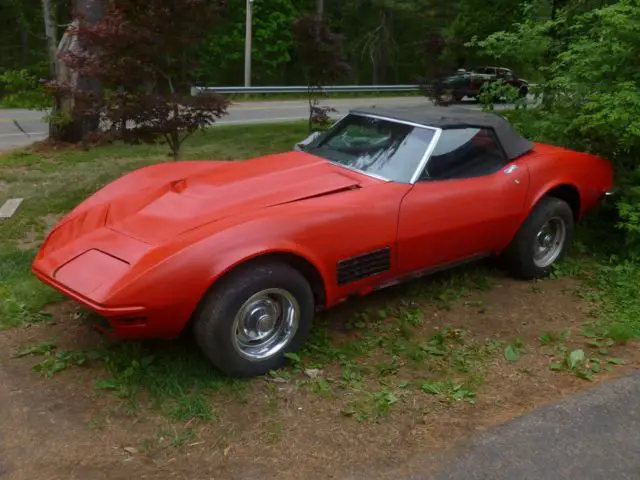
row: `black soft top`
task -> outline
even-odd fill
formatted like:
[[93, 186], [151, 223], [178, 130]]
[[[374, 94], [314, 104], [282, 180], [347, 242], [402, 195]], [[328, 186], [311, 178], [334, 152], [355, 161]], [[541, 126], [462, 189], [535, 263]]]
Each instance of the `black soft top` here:
[[421, 106], [399, 107], [371, 107], [352, 109], [351, 114], [375, 115], [410, 122], [425, 126], [447, 129], [472, 127], [493, 129], [509, 160], [513, 160], [528, 152], [534, 148], [533, 143], [520, 135], [505, 118], [497, 114], [493, 113], [472, 110], [460, 107], [439, 107]]

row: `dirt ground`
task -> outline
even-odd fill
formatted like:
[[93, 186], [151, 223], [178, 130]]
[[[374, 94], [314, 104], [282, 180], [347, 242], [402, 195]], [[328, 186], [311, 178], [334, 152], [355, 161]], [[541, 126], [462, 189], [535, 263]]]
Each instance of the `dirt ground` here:
[[[376, 422], [360, 422], [339, 412], [344, 399], [317, 395], [290, 382], [275, 383], [262, 378], [251, 382], [245, 403], [221, 396], [214, 397], [217, 421], [190, 421], [189, 425], [171, 422], [153, 409], [130, 414], [113, 395], [93, 389], [93, 381], [103, 373], [98, 368], [72, 368], [48, 379], [30, 369], [39, 359], [31, 357], [11, 358], [22, 347], [55, 338], [62, 346], [80, 348], [100, 342], [100, 336], [74, 317], [75, 306], [70, 303], [56, 309], [56, 322], [0, 332], [0, 478], [17, 480], [50, 479], [235, 479], [371, 479], [407, 478], [436, 471], [443, 461], [466, 437], [611, 377], [638, 367], [640, 356], [635, 348], [610, 352], [624, 358], [627, 364], [588, 382], [566, 372], [554, 372], [549, 369], [550, 358], [540, 346], [539, 336], [545, 331], [579, 330], [591, 306], [573, 293], [577, 284], [568, 278], [544, 282], [544, 292], [535, 291], [531, 283], [502, 279], [489, 290], [473, 295], [484, 306], [485, 314], [460, 301], [449, 310], [426, 310], [424, 328], [447, 324], [469, 329], [477, 339], [521, 339], [527, 349], [519, 361], [511, 364], [498, 357], [486, 366], [475, 404], [466, 402], [440, 403], [425, 395], [410, 395], [395, 404], [388, 415]], [[566, 342], [569, 347], [584, 348], [584, 337], [573, 336]]]

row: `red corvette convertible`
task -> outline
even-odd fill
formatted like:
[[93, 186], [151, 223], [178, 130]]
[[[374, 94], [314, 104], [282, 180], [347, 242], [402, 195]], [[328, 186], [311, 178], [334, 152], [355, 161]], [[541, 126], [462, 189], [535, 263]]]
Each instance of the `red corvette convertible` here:
[[501, 116], [458, 108], [409, 108], [395, 109], [370, 108], [352, 111], [324, 133], [311, 137], [293, 151], [240, 162], [202, 161], [163, 163], [139, 169], [111, 183], [71, 211], [49, 235], [34, 261], [33, 271], [43, 281], [106, 318], [103, 330], [121, 339], [172, 338], [191, 326], [198, 344], [215, 365], [231, 375], [259, 376], [283, 364], [284, 354], [301, 348], [316, 312], [356, 295], [362, 295], [407, 279], [486, 256], [500, 256], [516, 278], [530, 279], [547, 275], [570, 247], [575, 224], [613, 188], [611, 164], [596, 156], [527, 141]]

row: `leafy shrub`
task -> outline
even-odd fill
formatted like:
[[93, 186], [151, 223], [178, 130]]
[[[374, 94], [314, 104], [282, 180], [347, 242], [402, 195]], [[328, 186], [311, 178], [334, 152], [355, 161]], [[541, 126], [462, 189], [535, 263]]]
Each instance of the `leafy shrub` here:
[[[619, 220], [617, 226], [626, 233], [629, 256], [640, 257], [640, 72], [637, 61], [640, 56], [640, 7], [635, 0], [621, 0], [614, 4], [580, 13], [568, 7], [552, 20], [537, 21], [532, 18], [515, 26], [512, 31], [496, 33], [481, 41], [473, 42], [487, 54], [501, 60], [529, 54], [531, 64], [538, 64], [548, 78], [541, 87], [542, 103], [537, 112], [519, 113], [513, 116], [514, 124], [532, 138], [598, 154], [612, 161], [616, 171], [616, 181], [621, 190], [618, 202]], [[545, 48], [524, 48], [532, 42]]]
[[8, 70], [0, 74], [0, 90], [3, 94], [0, 104], [7, 108], [22, 108], [36, 110], [45, 110], [51, 107], [51, 97], [45, 90], [35, 75], [31, 74], [27, 69], [20, 70]]

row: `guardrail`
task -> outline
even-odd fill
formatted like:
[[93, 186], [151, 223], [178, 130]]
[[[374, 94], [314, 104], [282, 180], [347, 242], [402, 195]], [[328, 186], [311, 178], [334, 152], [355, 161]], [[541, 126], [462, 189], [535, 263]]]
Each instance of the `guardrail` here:
[[[236, 94], [285, 93], [306, 93], [310, 87], [306, 86], [263, 86], [241, 87], [205, 87], [195, 86], [191, 88], [191, 94], [196, 95], [202, 92], [213, 92], [231, 94]], [[369, 92], [405, 92], [420, 91], [421, 85], [336, 85], [334, 86], [321, 86], [318, 90], [324, 92], [360, 92], [364, 93]]]

